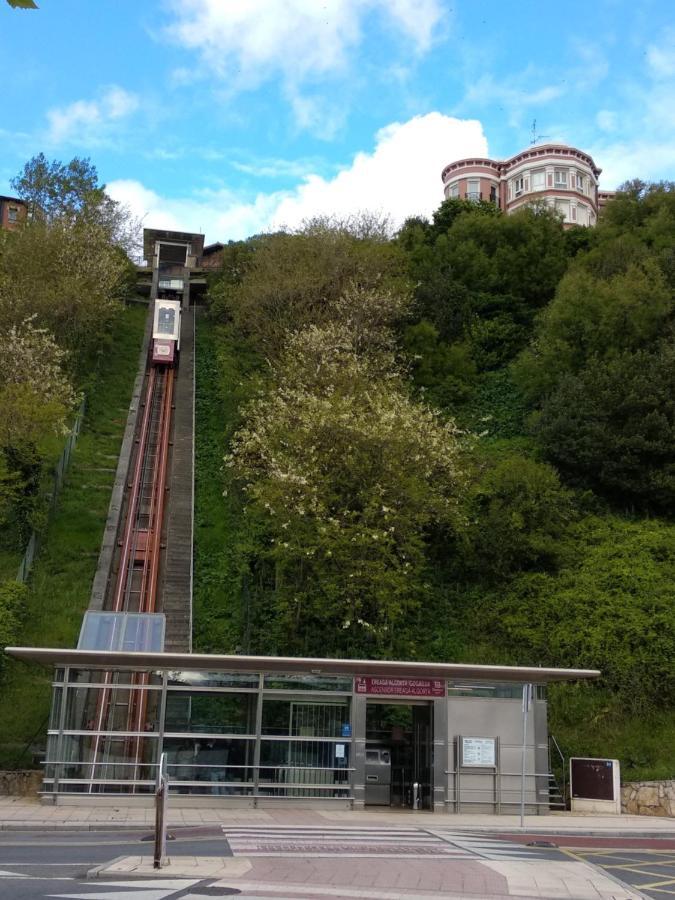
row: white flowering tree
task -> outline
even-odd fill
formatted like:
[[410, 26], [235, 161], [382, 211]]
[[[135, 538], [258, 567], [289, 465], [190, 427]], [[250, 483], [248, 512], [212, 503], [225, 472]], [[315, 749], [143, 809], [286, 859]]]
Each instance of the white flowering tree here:
[[[255, 518], [261, 537], [257, 564], [265, 570], [263, 577], [270, 591], [270, 637], [277, 625], [276, 641], [287, 650], [314, 654], [406, 652], [403, 626], [426, 595], [424, 537], [431, 526], [456, 527], [458, 520], [458, 501], [462, 491], [461, 436], [453, 423], [411, 400], [388, 343], [387, 329], [380, 322], [360, 334], [349, 311], [359, 297], [372, 314], [387, 303], [374, 293], [353, 291], [336, 310], [336, 320], [323, 327], [313, 326], [293, 334], [277, 367], [274, 388], [250, 404], [226, 462], [245, 483], [249, 516]], [[367, 309], [361, 308], [361, 319], [368, 319]], [[363, 350], [366, 331], [371, 338]]]
[[37, 442], [47, 432], [66, 433], [67, 418], [78, 398], [64, 369], [68, 354], [57, 346], [53, 336], [46, 330], [35, 326], [33, 319], [29, 319], [0, 333], [0, 445], [5, 447], [18, 445], [27, 442]]

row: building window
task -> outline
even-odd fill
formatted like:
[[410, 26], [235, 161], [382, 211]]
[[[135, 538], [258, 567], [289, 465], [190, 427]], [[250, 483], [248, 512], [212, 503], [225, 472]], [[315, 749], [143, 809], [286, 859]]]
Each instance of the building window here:
[[16, 223], [18, 220], [18, 208], [10, 206], [8, 209], [8, 222], [12, 223]]
[[467, 188], [466, 199], [473, 201], [478, 201], [481, 199], [480, 186], [480, 180], [467, 180]]
[[554, 169], [554, 186], [558, 188], [566, 188], [568, 184], [567, 169]]
[[565, 200], [561, 200], [555, 199], [555, 208], [557, 212], [563, 216], [564, 221], [570, 221], [570, 205], [569, 201]]
[[580, 191], [584, 192], [584, 177], [580, 172], [576, 172], [576, 188]]
[[515, 179], [514, 188], [515, 193], [515, 197], [521, 196], [524, 191], [524, 177], [521, 176]]
[[456, 181], [455, 183], [449, 186], [449, 192], [448, 196], [451, 198], [459, 198], [459, 185]]
[[532, 185], [532, 190], [534, 191], [545, 190], [545, 169], [537, 169], [532, 171], [531, 177]]
[[490, 201], [493, 203], [497, 203], [497, 191], [496, 186], [492, 185], [490, 189]]

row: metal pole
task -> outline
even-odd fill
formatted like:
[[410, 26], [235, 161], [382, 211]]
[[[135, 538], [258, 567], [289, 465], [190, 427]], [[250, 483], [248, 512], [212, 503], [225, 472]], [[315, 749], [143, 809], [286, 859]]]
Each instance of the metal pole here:
[[520, 827], [524, 829], [525, 801], [525, 784], [526, 762], [527, 724], [528, 714], [531, 700], [532, 684], [523, 684], [522, 707], [522, 712], [523, 716], [522, 727], [522, 736], [521, 783], [520, 818]]
[[167, 754], [162, 752], [159, 764], [155, 797], [155, 829], [154, 860], [153, 864], [155, 869], [160, 869], [166, 858], [166, 813], [168, 789], [167, 762]]

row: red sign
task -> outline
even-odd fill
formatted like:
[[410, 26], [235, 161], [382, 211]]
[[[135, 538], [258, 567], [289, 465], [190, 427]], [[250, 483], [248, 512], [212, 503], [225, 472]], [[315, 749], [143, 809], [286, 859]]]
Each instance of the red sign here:
[[356, 676], [354, 680], [354, 688], [356, 694], [427, 697], [444, 697], [446, 693], [446, 684], [444, 680], [389, 678], [383, 678]]

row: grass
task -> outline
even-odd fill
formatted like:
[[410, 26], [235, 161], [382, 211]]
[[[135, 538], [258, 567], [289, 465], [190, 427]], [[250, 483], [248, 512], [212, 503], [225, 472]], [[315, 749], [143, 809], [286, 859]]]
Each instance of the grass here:
[[[127, 307], [115, 324], [111, 351], [104, 355], [87, 389], [88, 405], [83, 428], [72, 458], [57, 508], [46, 530], [29, 585], [30, 593], [27, 619], [20, 636], [20, 644], [27, 646], [72, 647], [76, 644], [83, 613], [88, 605], [132, 391], [147, 313], [146, 307]], [[27, 743], [38, 749], [43, 746], [50, 701], [51, 672], [9, 659], [0, 689], [0, 766], [29, 765], [31, 753], [24, 753]]]
[[195, 524], [193, 616], [194, 622], [193, 644], [195, 652], [231, 652], [246, 645], [244, 601], [247, 563], [245, 543], [246, 535], [241, 496], [224, 469], [223, 460], [230, 439], [240, 421], [240, 407], [253, 393], [256, 379], [251, 377], [260, 361], [238, 342], [226, 326], [214, 326], [205, 315], [198, 319], [196, 345]]

